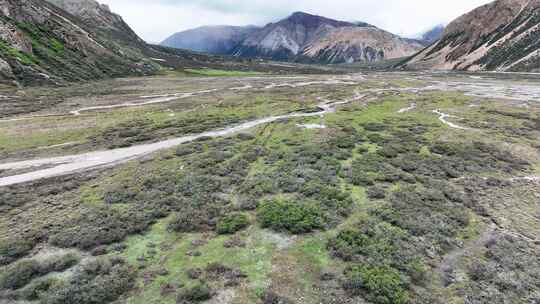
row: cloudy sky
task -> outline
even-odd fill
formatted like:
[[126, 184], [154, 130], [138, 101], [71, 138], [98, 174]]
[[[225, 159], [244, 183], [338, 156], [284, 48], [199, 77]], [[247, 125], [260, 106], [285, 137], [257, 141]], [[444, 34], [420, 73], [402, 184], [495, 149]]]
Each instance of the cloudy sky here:
[[446, 23], [478, 6], [489, 2], [492, 0], [454, 0], [448, 1], [420, 0], [267, 0], [98, 0], [99, 2], [108, 4], [114, 12], [121, 14], [124, 18], [143, 39], [152, 42], [160, 42], [173, 33], [183, 30], [204, 25], [220, 25], [224, 24], [233, 25], [263, 25], [269, 22], [278, 20], [296, 11], [301, 11], [347, 21], [365, 21], [397, 34], [410, 37], [440, 23]]

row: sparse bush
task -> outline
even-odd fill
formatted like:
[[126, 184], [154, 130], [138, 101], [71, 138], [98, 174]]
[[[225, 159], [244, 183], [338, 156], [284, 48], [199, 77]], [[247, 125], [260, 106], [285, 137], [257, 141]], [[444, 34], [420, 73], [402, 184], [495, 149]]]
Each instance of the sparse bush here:
[[84, 267], [76, 272], [70, 280], [56, 284], [40, 297], [44, 304], [93, 304], [108, 303], [114, 301], [121, 295], [132, 288], [136, 274], [134, 270], [120, 259], [99, 259], [94, 262], [84, 265]]
[[220, 234], [232, 234], [245, 228], [249, 226], [249, 219], [247, 215], [243, 213], [232, 213], [221, 218], [218, 222], [216, 227], [216, 231]]
[[316, 205], [303, 202], [296, 202], [291, 200], [281, 199], [275, 199], [262, 202], [257, 211], [258, 220], [264, 228], [270, 228], [277, 231], [286, 231], [297, 234], [310, 232], [316, 229], [323, 228], [324, 221], [321, 209]]
[[295, 303], [289, 299], [285, 297], [283, 297], [272, 291], [266, 291], [261, 297], [264, 304], [290, 304]]
[[196, 153], [199, 153], [203, 151], [203, 146], [200, 144], [191, 144], [187, 145], [180, 145], [175, 151], [175, 155], [179, 157], [181, 157], [189, 155]]
[[40, 296], [49, 292], [52, 288], [58, 284], [60, 284], [60, 280], [56, 278], [45, 278], [41, 279], [37, 279], [31, 282], [27, 286], [17, 291], [17, 296], [26, 300], [32, 301], [39, 300]]
[[168, 228], [174, 231], [179, 232], [193, 232], [206, 230], [210, 229], [212, 223], [210, 222], [211, 218], [209, 216], [205, 211], [196, 209], [194, 208], [188, 207], [175, 214], [171, 221], [169, 223]]
[[77, 255], [72, 253], [68, 253], [68, 254], [52, 257], [45, 261], [40, 263], [40, 273], [45, 274], [51, 272], [60, 272], [70, 268], [75, 265], [80, 261], [80, 257]]
[[8, 266], [4, 273], [0, 275], [0, 289], [10, 289], [14, 290], [22, 287], [29, 283], [33, 279], [37, 277], [42, 276], [51, 272], [61, 272], [73, 266], [78, 263], [79, 257], [73, 254], [67, 254], [63, 255], [52, 257], [42, 262], [36, 260], [28, 259], [21, 260], [12, 265]]
[[378, 123], [370, 122], [372, 123], [367, 123], [363, 125], [363, 128], [367, 131], [374, 132], [378, 132], [383, 131], [387, 129], [387, 125], [383, 123]]
[[114, 243], [121, 240], [126, 236], [132, 233], [140, 232], [147, 228], [159, 214], [155, 213], [157, 210], [148, 210], [146, 213], [135, 205], [129, 209], [120, 211], [109, 206], [98, 206], [86, 209], [75, 217], [72, 218], [62, 227], [51, 233], [49, 240], [54, 245], [65, 248], [77, 247], [83, 249], [90, 249], [101, 245]]
[[212, 291], [208, 285], [204, 282], [198, 282], [195, 286], [187, 288], [183, 288], [177, 295], [177, 303], [181, 304], [188, 303], [197, 303], [209, 300], [212, 298]]
[[368, 188], [368, 189], [366, 193], [369, 199], [384, 199], [386, 196], [386, 191], [384, 188], [376, 186]]
[[21, 238], [15, 239], [8, 239], [4, 241], [0, 242], [0, 265], [8, 264], [21, 257], [28, 253], [34, 246], [33, 242], [26, 236]]
[[191, 268], [193, 269], [188, 269], [186, 273], [189, 279], [195, 280], [200, 278], [202, 276], [203, 272], [200, 268]]
[[408, 302], [407, 284], [402, 280], [401, 276], [397, 270], [387, 266], [377, 267], [371, 267], [361, 265], [357, 266], [353, 266], [346, 271], [346, 280], [344, 284], [345, 289], [350, 293], [354, 295], [364, 295], [371, 302], [377, 304], [404, 304]]
[[137, 193], [125, 185], [115, 185], [109, 187], [104, 194], [104, 202], [108, 204], [127, 204], [132, 202], [135, 197]]
[[14, 290], [20, 288], [24, 286], [28, 283], [34, 278], [40, 275], [40, 265], [37, 261], [33, 260], [22, 260], [10, 266], [0, 277], [0, 289], [10, 289]]

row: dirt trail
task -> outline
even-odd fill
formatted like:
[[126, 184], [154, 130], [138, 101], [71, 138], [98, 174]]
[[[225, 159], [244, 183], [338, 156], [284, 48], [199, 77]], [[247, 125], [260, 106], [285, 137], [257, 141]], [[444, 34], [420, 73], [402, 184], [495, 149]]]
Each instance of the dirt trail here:
[[399, 110], [398, 111], [399, 114], [408, 112], [413, 110], [416, 109], [417, 105], [416, 103], [411, 103], [409, 107], [406, 107]]
[[454, 117], [456, 117], [455, 116], [441, 112], [440, 110], [433, 110], [433, 113], [435, 113], [439, 115], [439, 120], [443, 123], [447, 125], [452, 128], [456, 129], [465, 130], [473, 130], [470, 128], [460, 126], [448, 121], [447, 118]]
[[[108, 105], [85, 107], [65, 113], [60, 113], [44, 115], [34, 115], [0, 120], [0, 123], [5, 122], [10, 122], [28, 120], [37, 118], [50, 117], [77, 116], [84, 112], [122, 108], [138, 107], [155, 104], [166, 103], [171, 101], [193, 97], [220, 91], [219, 89], [211, 89], [192, 92], [183, 92], [167, 94], [157, 95], [140, 96], [138, 101], [132, 101], [123, 103]], [[284, 87], [296, 88], [317, 85], [357, 85], [356, 79], [362, 79], [357, 76], [348, 76], [341, 78], [332, 78], [323, 80], [300, 82], [287, 82], [278, 84], [274, 83], [258, 88], [251, 84], [247, 83], [241, 87], [233, 87], [222, 90], [241, 91], [255, 89], [272, 89]], [[292, 80], [307, 79], [302, 77], [276, 77], [268, 79], [290, 79]], [[252, 80], [260, 80], [261, 78], [253, 77]]]
[[213, 89], [211, 90], [207, 90], [194, 92], [182, 93], [178, 93], [165, 95], [147, 96], [141, 96], [140, 99], [146, 99], [150, 98], [150, 100], [142, 102], [130, 102], [118, 104], [100, 106], [86, 107], [76, 110], [69, 113], [76, 116], [81, 115], [81, 112], [85, 112], [99, 110], [119, 108], [136, 107], [167, 102], [180, 99], [183, 99], [208, 93], [216, 92], [218, 89]]

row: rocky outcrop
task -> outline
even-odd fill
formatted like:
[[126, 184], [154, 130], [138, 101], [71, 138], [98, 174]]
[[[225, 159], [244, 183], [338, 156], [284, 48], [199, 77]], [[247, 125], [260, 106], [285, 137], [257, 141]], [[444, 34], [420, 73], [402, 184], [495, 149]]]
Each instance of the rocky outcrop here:
[[19, 51], [28, 53], [32, 53], [32, 44], [30, 39], [24, 35], [24, 33], [18, 29], [15, 25], [11, 24], [6, 21], [0, 19], [0, 39], [7, 44]]
[[540, 0], [498, 0], [478, 8], [460, 17], [447, 26], [442, 37], [439, 42], [424, 50], [400, 66], [407, 68], [422, 69], [458, 70], [479, 71], [483, 70], [506, 71], [540, 71]]
[[226, 55], [231, 54], [235, 48], [251, 34], [260, 28], [253, 26], [240, 27], [238, 26], [206, 26], [177, 33], [164, 40], [161, 44], [164, 46], [201, 52]]
[[7, 62], [2, 59], [0, 59], [0, 81], [4, 82], [5, 83], [13, 83], [11, 82], [15, 81], [15, 75], [14, 75], [12, 70], [11, 67], [8, 62]]
[[334, 20], [301, 12], [297, 12], [287, 18], [276, 23], [271, 23], [251, 35], [235, 50], [234, 55], [241, 57], [259, 57], [280, 60], [327, 63], [336, 63], [364, 61], [372, 61], [407, 56], [419, 51], [423, 47], [416, 43], [411, 43], [392, 34], [365, 23], [352, 23]]
[[107, 5], [101, 4], [94, 0], [45, 0], [64, 10], [78, 19], [88, 27], [96, 31], [111, 35], [116, 39], [121, 39], [127, 42], [131, 42], [144, 43], [123, 19], [120, 15], [113, 13]]

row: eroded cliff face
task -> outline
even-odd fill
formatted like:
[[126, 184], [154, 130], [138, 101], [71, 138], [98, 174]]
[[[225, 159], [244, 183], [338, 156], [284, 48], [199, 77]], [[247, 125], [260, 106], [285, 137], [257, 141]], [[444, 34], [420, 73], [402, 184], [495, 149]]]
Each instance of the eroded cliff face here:
[[[63, 9], [42, 0], [0, 0], [0, 57], [3, 61], [2, 76], [2, 81], [7, 82], [16, 81], [22, 83], [51, 83], [92, 79], [132, 74], [142, 74], [154, 71], [157, 67], [142, 55], [132, 51], [124, 51], [124, 44], [117, 42], [98, 27], [93, 27], [83, 21], [83, 17], [76, 17]], [[120, 24], [116, 16], [106, 8], [93, 1], [84, 0], [85, 6], [75, 6], [89, 13], [88, 7], [93, 7], [92, 12], [105, 17], [101, 19], [88, 18], [99, 22], [103, 27], [107, 26], [102, 20], [114, 21], [111, 25]], [[128, 39], [135, 40], [131, 32], [126, 32]], [[120, 27], [116, 32], [123, 32]], [[72, 0], [68, 2], [78, 2]]]
[[439, 42], [426, 49], [406, 62], [405, 67], [419, 69], [467, 70], [471, 71], [486, 70], [509, 71], [537, 71], [540, 67], [540, 0], [498, 0], [478, 8], [458, 18], [448, 26]]

